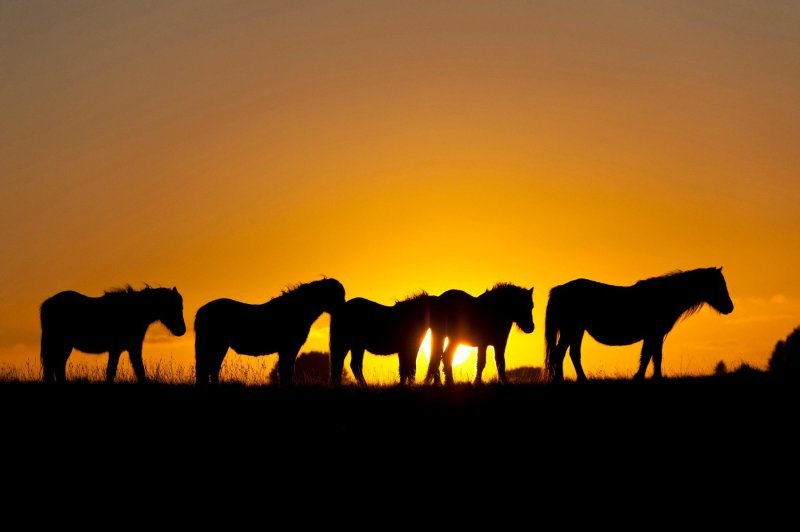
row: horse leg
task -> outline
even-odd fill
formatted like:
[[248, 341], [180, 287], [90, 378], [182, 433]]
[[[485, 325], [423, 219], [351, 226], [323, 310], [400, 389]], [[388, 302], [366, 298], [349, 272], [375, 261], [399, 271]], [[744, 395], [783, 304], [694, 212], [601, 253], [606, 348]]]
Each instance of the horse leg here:
[[640, 359], [640, 365], [638, 370], [634, 377], [634, 380], [643, 380], [645, 376], [646, 370], [652, 356], [652, 351], [653, 353], [651, 342], [647, 337], [643, 342]]
[[210, 380], [211, 384], [219, 385], [221, 368], [228, 350], [228, 346], [217, 346], [207, 351], [208, 356], [207, 363], [208, 365], [205, 376], [206, 381]]
[[142, 357], [142, 349], [140, 345], [129, 349], [129, 358], [135, 374], [139, 383], [146, 383], [147, 379]]
[[425, 382], [437, 385], [441, 385], [440, 365], [442, 361], [442, 351], [443, 339], [436, 334], [432, 329], [431, 332], [431, 350], [427, 373], [426, 372]]
[[66, 372], [67, 362], [72, 350], [72, 348], [68, 346], [64, 346], [59, 349], [53, 351], [53, 360], [52, 358], [53, 365], [52, 369], [56, 383], [66, 383]]
[[553, 382], [561, 382], [564, 380], [563, 369], [563, 363], [569, 344], [568, 336], [562, 332], [561, 338], [559, 340], [552, 353], [554, 370], [553, 377]]
[[478, 349], [477, 356], [476, 375], [474, 380], [474, 384], [478, 385], [482, 383], [482, 373], [485, 367], [486, 363], [486, 346], [479, 346]]
[[400, 349], [398, 353], [398, 360], [400, 380], [400, 385], [403, 386], [407, 384], [412, 384], [413, 382], [415, 371], [415, 360], [412, 359], [410, 351], [414, 348], [406, 346]]
[[110, 384], [114, 382], [121, 353], [121, 351], [117, 350], [113, 350], [109, 352], [108, 363], [106, 373], [106, 382]]
[[367, 384], [363, 375], [363, 364], [364, 348], [360, 347], [351, 349], [351, 356], [350, 367], [359, 385], [366, 387]]
[[499, 381], [503, 383], [503, 384], [507, 384], [508, 380], [505, 371], [505, 360], [506, 340], [498, 341], [494, 348], [494, 355], [498, 376]]
[[195, 341], [195, 365], [196, 383], [198, 386], [207, 385], [209, 382], [209, 371], [208, 367], [209, 359], [209, 350], [206, 345], [205, 341], [201, 341], [201, 334], [198, 330]]
[[578, 381], [586, 381], [587, 379], [581, 364], [581, 347], [583, 335], [583, 331], [573, 337], [572, 341], [569, 348], [569, 352], [576, 374]]
[[60, 360], [64, 357], [63, 353], [64, 347], [53, 340], [52, 335], [43, 330], [41, 340], [41, 345], [40, 358], [42, 365], [42, 373], [43, 381], [47, 383], [52, 383], [56, 381], [56, 369]]
[[280, 383], [280, 387], [290, 387], [293, 383], [293, 377], [295, 361], [299, 350], [299, 349], [279, 352], [279, 359], [278, 364]]
[[412, 386], [415, 382], [416, 374], [416, 364], [419, 347], [418, 345], [410, 345], [407, 349], [405, 354], [401, 353], [398, 355], [404, 357], [406, 361], [406, 367], [407, 371], [406, 376], [407, 384]]
[[339, 348], [331, 349], [330, 359], [331, 369], [331, 384], [338, 387], [341, 383], [344, 362], [347, 352], [347, 350]]
[[401, 376], [401, 385], [414, 385], [416, 374], [416, 360], [419, 347], [420, 346], [412, 344], [402, 348], [398, 354]]
[[663, 338], [653, 341], [652, 351], [652, 355], [653, 365], [654, 369], [652, 377], [653, 379], [658, 380], [662, 378], [662, 370], [661, 366], [662, 362], [663, 346]]
[[402, 349], [398, 354], [399, 378], [400, 376], [399, 385], [401, 386], [405, 385], [407, 377], [408, 371], [407, 364], [403, 354]]
[[451, 385], [455, 383], [452, 368], [452, 364], [457, 344], [455, 342], [451, 342], [443, 353], [442, 358], [444, 367], [445, 381], [445, 385]]

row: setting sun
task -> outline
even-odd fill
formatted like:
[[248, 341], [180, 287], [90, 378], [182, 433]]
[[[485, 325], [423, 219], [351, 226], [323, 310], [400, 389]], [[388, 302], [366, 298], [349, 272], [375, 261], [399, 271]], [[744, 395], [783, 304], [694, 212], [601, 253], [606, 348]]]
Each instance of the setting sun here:
[[[466, 361], [469, 356], [477, 352], [477, 348], [473, 348], [465, 345], [459, 345], [456, 350], [453, 361], [453, 365], [458, 365]], [[431, 346], [431, 331], [429, 328], [421, 345], [420, 353], [427, 359], [430, 360]], [[449, 343], [449, 339], [445, 339], [444, 347], [446, 348]]]

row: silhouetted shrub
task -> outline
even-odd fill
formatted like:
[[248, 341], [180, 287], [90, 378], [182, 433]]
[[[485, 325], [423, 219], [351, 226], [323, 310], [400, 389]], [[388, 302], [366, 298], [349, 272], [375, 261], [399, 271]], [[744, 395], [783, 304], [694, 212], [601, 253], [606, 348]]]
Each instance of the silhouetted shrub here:
[[769, 371], [774, 374], [785, 376], [797, 377], [800, 364], [800, 327], [798, 327], [784, 340], [779, 341], [776, 345], [769, 361]]
[[743, 362], [737, 369], [731, 373], [741, 377], [754, 376], [763, 373], [762, 370], [755, 368], [748, 364]]
[[724, 361], [720, 360], [716, 365], [714, 369], [714, 375], [717, 376], [723, 376], [727, 374], [727, 367]]
[[544, 373], [543, 368], [538, 367], [522, 366], [524, 367], [515, 368], [506, 370], [506, 375], [510, 383], [533, 383], [542, 382], [544, 379]]
[[[294, 376], [294, 383], [300, 385], [325, 385], [329, 383], [330, 379], [330, 357], [328, 353], [314, 351], [300, 354], [295, 361]], [[271, 384], [279, 384], [278, 367], [277, 363], [268, 376]], [[343, 371], [343, 382], [350, 382], [348, 371]]]

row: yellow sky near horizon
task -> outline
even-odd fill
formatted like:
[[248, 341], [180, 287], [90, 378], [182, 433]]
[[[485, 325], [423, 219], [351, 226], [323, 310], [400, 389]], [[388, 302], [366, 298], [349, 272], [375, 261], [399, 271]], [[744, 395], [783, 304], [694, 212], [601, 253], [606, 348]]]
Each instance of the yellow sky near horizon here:
[[[723, 266], [737, 310], [724, 318], [707, 309], [676, 327], [664, 346], [666, 374], [709, 372], [718, 360], [764, 366], [774, 344], [800, 323], [800, 249], [798, 245], [800, 185], [800, 6], [793, 2], [497, 2], [113, 1], [0, 3], [0, 181], [0, 243], [0, 364], [38, 356], [38, 304], [58, 290], [73, 289], [93, 295], [123, 283], [176, 285], [184, 295], [188, 327], [198, 306], [220, 296], [261, 303], [289, 284], [329, 275], [341, 280], [349, 294], [389, 303], [421, 288], [435, 294], [455, 286], [476, 294], [500, 280], [535, 287], [535, 333], [512, 332], [508, 365], [542, 365], [545, 298], [551, 287], [582, 276], [620, 285], [680, 268]], [[583, 354], [587, 372], [630, 375], [636, 369], [638, 348], [604, 348], [588, 340]], [[192, 359], [192, 334], [173, 342], [154, 329], [145, 348], [148, 361], [172, 353], [179, 361]], [[307, 348], [324, 350], [328, 337], [324, 318], [313, 329]]]

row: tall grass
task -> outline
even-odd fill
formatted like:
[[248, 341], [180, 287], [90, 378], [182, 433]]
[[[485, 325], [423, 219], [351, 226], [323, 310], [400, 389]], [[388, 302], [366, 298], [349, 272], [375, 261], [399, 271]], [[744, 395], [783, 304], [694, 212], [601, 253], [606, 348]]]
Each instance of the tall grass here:
[[[277, 356], [252, 357], [240, 356], [229, 353], [224, 362], [220, 377], [222, 382], [251, 386], [274, 384], [270, 381], [270, 373], [277, 362]], [[145, 357], [145, 363], [148, 379], [153, 382], [174, 385], [195, 383], [195, 371], [194, 364], [169, 355], [165, 357]], [[107, 360], [107, 356], [101, 356], [76, 354], [70, 358], [67, 368], [67, 379], [71, 382], [84, 382], [95, 383], [104, 382]], [[394, 386], [399, 381], [396, 357], [380, 357], [367, 354], [364, 363], [364, 376], [370, 386]], [[36, 382], [42, 379], [41, 366], [37, 358], [29, 357], [22, 364], [0, 363], [0, 382]], [[132, 383], [137, 381], [126, 356], [122, 356], [117, 373], [116, 382]], [[475, 366], [468, 361], [454, 368], [454, 375], [457, 382], [471, 382], [475, 374]], [[420, 357], [417, 364], [417, 383], [422, 383], [427, 367], [427, 359]], [[345, 364], [345, 371], [350, 378], [345, 380], [351, 383], [355, 380]], [[489, 381], [494, 376], [487, 371], [486, 377]]]

